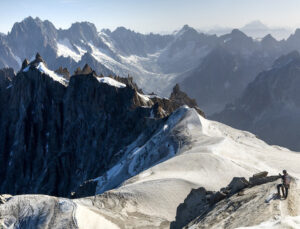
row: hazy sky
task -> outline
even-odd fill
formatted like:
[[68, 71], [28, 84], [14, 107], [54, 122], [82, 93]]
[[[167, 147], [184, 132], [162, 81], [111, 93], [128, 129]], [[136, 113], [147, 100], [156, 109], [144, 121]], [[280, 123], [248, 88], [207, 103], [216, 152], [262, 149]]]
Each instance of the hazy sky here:
[[275, 26], [300, 27], [300, 0], [25, 0], [0, 0], [0, 7], [1, 11], [0, 22], [0, 31], [6, 33], [10, 30], [14, 22], [23, 20], [27, 16], [39, 17], [44, 20], [47, 19], [54, 23], [57, 28], [66, 28], [70, 26], [72, 22], [79, 21], [89, 21], [94, 23], [98, 29], [107, 28], [114, 29], [119, 26], [124, 26], [139, 32], [147, 33], [151, 31], [156, 32], [172, 31], [186, 24], [199, 29], [217, 25], [231, 27], [240, 27], [249, 22], [255, 20], [260, 20], [264, 23], [270, 26]]

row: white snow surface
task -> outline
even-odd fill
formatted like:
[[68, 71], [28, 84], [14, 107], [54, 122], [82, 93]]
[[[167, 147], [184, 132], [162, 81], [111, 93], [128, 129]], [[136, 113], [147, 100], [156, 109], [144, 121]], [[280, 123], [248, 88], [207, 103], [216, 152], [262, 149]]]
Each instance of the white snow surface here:
[[288, 169], [289, 173], [296, 178], [300, 179], [300, 154], [278, 146], [271, 146], [258, 139], [251, 133], [234, 129], [223, 124], [203, 118], [193, 109], [183, 107], [169, 117], [165, 126], [152, 137], [145, 145], [139, 146], [138, 141], [129, 146], [126, 152], [127, 156], [117, 165], [103, 176], [96, 179], [98, 182], [97, 193], [101, 193], [124, 181], [118, 188], [110, 192], [122, 195], [128, 194], [137, 204], [138, 212], [155, 217], [161, 217], [171, 221], [175, 219], [177, 206], [182, 203], [193, 187], [204, 187], [208, 190], [217, 191], [222, 187], [227, 186], [233, 177], [249, 177], [258, 172], [267, 170], [270, 174], [276, 175], [284, 169]]
[[82, 56], [85, 52], [80, 50], [79, 48], [75, 46], [78, 50], [79, 52], [79, 53], [75, 51], [70, 42], [69, 39], [65, 38], [62, 40], [58, 40], [57, 43], [57, 56], [70, 57], [76, 61], [77, 62], [79, 62]]
[[[98, 224], [105, 225], [101, 228], [117, 228], [121, 225], [128, 225], [124, 228], [133, 228], [136, 223], [153, 228], [158, 222], [171, 221], [175, 219], [177, 208], [184, 200], [193, 188], [203, 187], [212, 191], [217, 191], [222, 187], [227, 186], [233, 177], [248, 177], [260, 171], [268, 171], [270, 175], [276, 175], [284, 169], [288, 170], [289, 174], [295, 178], [300, 180], [300, 154], [278, 146], [271, 146], [258, 139], [251, 133], [235, 129], [220, 123], [208, 120], [199, 115], [195, 110], [185, 106], [180, 108], [172, 114], [156, 133], [144, 144], [142, 136], [124, 149], [125, 155], [115, 166], [104, 175], [95, 179], [98, 183], [96, 192], [100, 194], [107, 191], [102, 195], [79, 199], [71, 202], [59, 201], [61, 214], [66, 217], [70, 217], [75, 210], [74, 218], [79, 228], [97, 228]], [[299, 216], [286, 215], [282, 218], [273, 220], [266, 219], [264, 223], [251, 228], [255, 229], [270, 228], [299, 228]]]
[[[60, 83], [65, 86], [67, 86], [68, 82], [68, 80], [67, 80], [62, 76], [58, 74], [51, 70], [49, 70], [43, 62], [40, 62], [36, 67], [40, 72], [45, 74], [52, 78], [54, 80]], [[27, 67], [23, 69], [23, 72], [28, 72], [30, 67], [30, 65], [27, 66]]]
[[85, 206], [77, 205], [75, 216], [77, 223], [78, 228], [81, 229], [101, 229], [99, 228], [108, 229], [119, 229], [119, 227], [115, 224], [110, 221], [100, 214], [100, 213], [93, 211]]
[[119, 76], [123, 77], [132, 76], [139, 87], [143, 88], [148, 93], [155, 92], [163, 96], [167, 96], [177, 81], [176, 79], [182, 72], [164, 73], [159, 64], [158, 59], [163, 51], [163, 49], [153, 54], [149, 54], [145, 57], [135, 55], [127, 56], [122, 54], [116, 49], [112, 40], [104, 33], [100, 33], [99, 36], [109, 49], [105, 49], [94, 45], [92, 41], [87, 42], [82, 40], [81, 43], [73, 43], [68, 39], [64, 39], [56, 41], [57, 51], [57, 56], [70, 57], [77, 62], [81, 60], [82, 57], [86, 52], [91, 51], [91, 55], [99, 62]]
[[97, 77], [97, 79], [100, 83], [104, 83], [118, 88], [125, 88], [126, 86], [127, 85], [122, 83], [118, 81], [117, 81], [112, 78], [108, 77]]
[[245, 227], [240, 227], [236, 229], [271, 229], [269, 228], [276, 229], [299, 229], [300, 227], [300, 216], [289, 216], [281, 218], [277, 219], [274, 219], [267, 221], [255, 226]]

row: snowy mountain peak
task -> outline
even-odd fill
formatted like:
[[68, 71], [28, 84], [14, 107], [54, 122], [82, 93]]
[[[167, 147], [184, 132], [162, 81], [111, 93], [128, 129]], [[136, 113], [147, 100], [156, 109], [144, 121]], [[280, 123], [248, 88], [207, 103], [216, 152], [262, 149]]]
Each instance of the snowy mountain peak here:
[[243, 27], [242, 28], [241, 30], [269, 30], [269, 28], [264, 24], [260, 21], [258, 20], [254, 21], [253, 21], [247, 24]]
[[35, 60], [34, 60], [28, 64], [28, 60], [26, 58], [24, 61], [22, 65], [22, 72], [26, 73], [30, 71], [31, 70], [37, 70], [42, 73], [48, 76], [53, 79], [53, 80], [58, 82], [65, 86], [69, 85], [68, 84], [68, 80], [66, 79], [61, 75], [60, 75], [53, 71], [48, 69], [47, 65], [39, 53], [37, 53], [36, 56]]
[[196, 36], [200, 34], [195, 29], [191, 27], [186, 24], [187, 25], [185, 25], [176, 33], [176, 37], [187, 36]]

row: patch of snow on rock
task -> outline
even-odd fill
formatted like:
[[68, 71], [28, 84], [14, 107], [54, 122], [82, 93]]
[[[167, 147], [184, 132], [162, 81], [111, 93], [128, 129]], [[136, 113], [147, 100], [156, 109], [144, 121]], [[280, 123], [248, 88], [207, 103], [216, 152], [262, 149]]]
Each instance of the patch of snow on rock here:
[[[64, 85], [65, 87], [68, 83], [68, 79], [67, 81], [63, 76], [57, 74], [53, 71], [48, 69], [43, 62], [40, 62], [36, 68], [42, 73], [43, 73], [49, 76], [54, 80]], [[24, 70], [25, 72], [25, 69]]]
[[[80, 61], [81, 58], [84, 53], [84, 52], [77, 53], [73, 48], [69, 40], [70, 39], [65, 38], [65, 39], [57, 41], [57, 55], [60, 56], [66, 57], [70, 57], [76, 61], [76, 62]], [[77, 46], [76, 48], [78, 48]]]
[[109, 77], [103, 77], [99, 78], [98, 76], [97, 80], [101, 83], [103, 83], [119, 88], [125, 88], [126, 86], [126, 85], [113, 79]]

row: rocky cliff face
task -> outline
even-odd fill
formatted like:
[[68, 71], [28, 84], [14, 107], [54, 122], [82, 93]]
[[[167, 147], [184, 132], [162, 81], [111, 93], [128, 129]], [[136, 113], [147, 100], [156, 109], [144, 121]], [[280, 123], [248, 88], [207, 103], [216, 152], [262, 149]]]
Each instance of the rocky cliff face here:
[[[248, 181], [243, 177], [234, 177], [230, 183], [226, 187], [222, 188], [217, 192], [213, 191], [209, 191], [202, 187], [197, 189], [193, 189], [186, 198], [183, 203], [180, 204], [177, 209], [176, 220], [171, 223], [171, 229], [183, 228], [185, 226], [189, 224], [189, 226], [196, 224], [197, 228], [218, 227], [218, 223], [223, 219], [215, 219], [215, 221], [220, 221], [216, 223], [214, 222], [209, 222], [210, 224], [206, 223], [207, 219], [211, 220], [211, 215], [216, 214], [215, 211], [225, 205], [231, 205], [235, 206], [230, 211], [238, 211], [238, 208], [242, 205], [244, 201], [250, 198], [250, 194], [247, 198], [240, 197], [245, 195], [245, 191], [249, 193], [249, 189], [250, 189], [258, 185], [262, 185], [268, 183], [273, 182], [281, 178], [278, 176], [267, 176], [268, 172], [263, 172], [256, 174]], [[221, 214], [222, 216], [227, 215], [223, 211]], [[237, 201], [231, 199], [243, 199]], [[200, 223], [205, 222], [205, 226]], [[261, 195], [265, 197], [265, 194]], [[227, 220], [225, 216], [225, 220]]]
[[[135, 141], [138, 136], [142, 135], [145, 142], [163, 122], [164, 118], [177, 108], [178, 104], [169, 99], [158, 105], [160, 98], [152, 99], [138, 92], [131, 79], [124, 79], [122, 83], [113, 78], [99, 77], [87, 66], [81, 72], [71, 77], [69, 82], [47, 69], [41, 57], [37, 55], [36, 59], [28, 65], [24, 62], [24, 68], [14, 77], [9, 77], [0, 73], [0, 97], [2, 110], [0, 118], [0, 138], [4, 140], [0, 141], [1, 160], [0, 177], [1, 181], [0, 192], [13, 194], [28, 193], [40, 193], [61, 196], [69, 196], [72, 191], [83, 182], [101, 175], [112, 166], [123, 154], [122, 148]], [[165, 112], [159, 113], [157, 107], [161, 108]]]
[[283, 146], [297, 151], [300, 149], [299, 138], [300, 118], [299, 120], [300, 109], [299, 96], [300, 96], [298, 88], [300, 84], [300, 73], [299, 69], [300, 65], [300, 57], [299, 53], [295, 51], [281, 57], [276, 60], [270, 70], [262, 72], [247, 87], [241, 97], [231, 104], [228, 104], [224, 110], [218, 114], [213, 115], [212, 118], [238, 128], [247, 130], [256, 134], [261, 138], [269, 143]]

